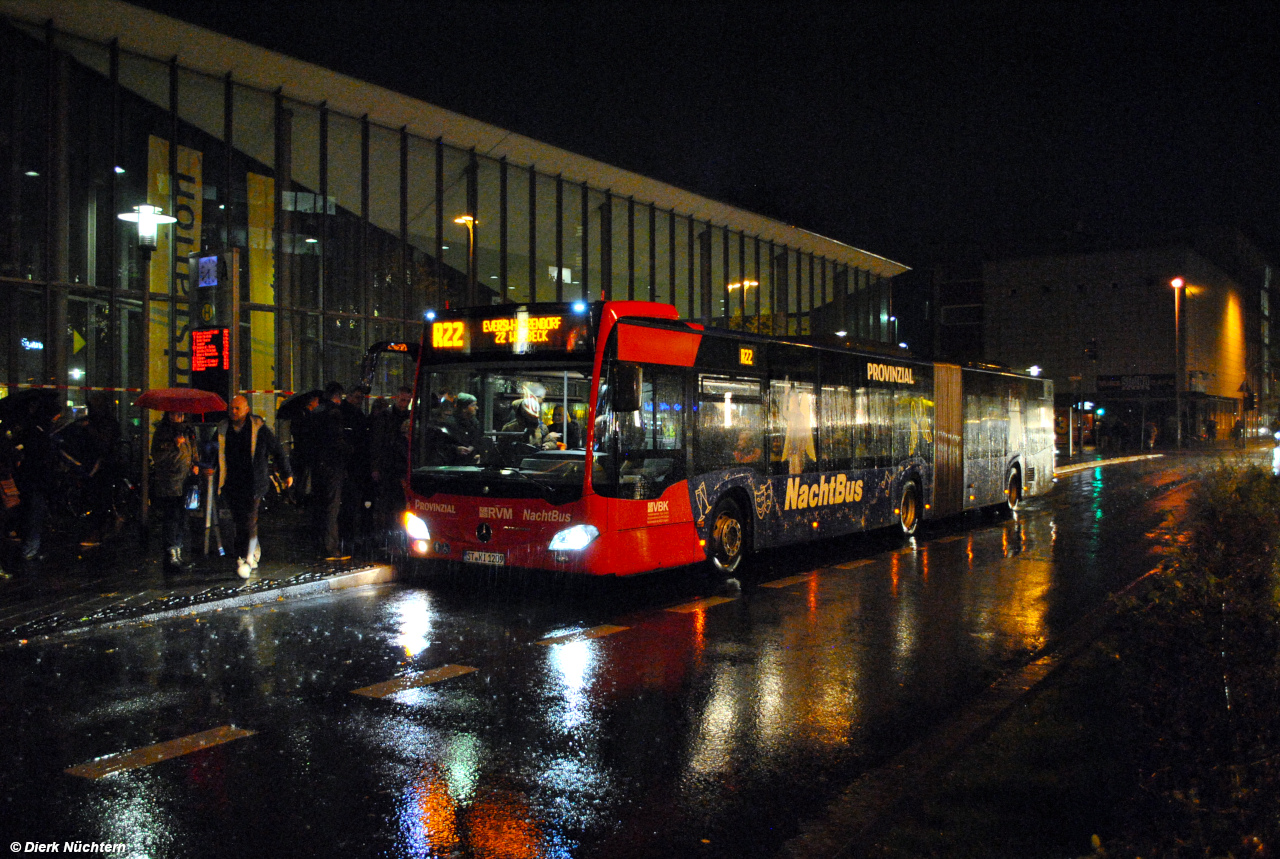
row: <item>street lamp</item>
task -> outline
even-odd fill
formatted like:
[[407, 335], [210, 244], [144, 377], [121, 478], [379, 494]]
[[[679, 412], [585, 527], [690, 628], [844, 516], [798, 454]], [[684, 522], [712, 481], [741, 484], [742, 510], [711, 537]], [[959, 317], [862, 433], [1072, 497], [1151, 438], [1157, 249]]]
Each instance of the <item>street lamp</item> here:
[[473, 307], [476, 303], [476, 279], [474, 230], [477, 222], [471, 214], [465, 214], [455, 218], [453, 223], [463, 224], [467, 227], [469, 240], [468, 245], [468, 270], [467, 277], [468, 305]]
[[1180, 320], [1183, 289], [1187, 285], [1183, 277], [1175, 277], [1169, 282], [1174, 291], [1175, 335], [1175, 403], [1176, 435], [1176, 449], [1182, 449], [1182, 390], [1184, 373], [1182, 369], [1183, 351], [1181, 347], [1181, 331]]
[[[142, 359], [143, 389], [149, 388], [151, 311], [150, 257], [158, 245], [158, 230], [160, 225], [176, 223], [176, 217], [163, 214], [161, 207], [147, 204], [133, 206], [133, 211], [117, 215], [120, 220], [137, 224], [138, 248], [141, 253], [142, 295]], [[141, 475], [141, 523], [145, 532], [148, 523], [150, 422], [144, 409], [142, 425]]]

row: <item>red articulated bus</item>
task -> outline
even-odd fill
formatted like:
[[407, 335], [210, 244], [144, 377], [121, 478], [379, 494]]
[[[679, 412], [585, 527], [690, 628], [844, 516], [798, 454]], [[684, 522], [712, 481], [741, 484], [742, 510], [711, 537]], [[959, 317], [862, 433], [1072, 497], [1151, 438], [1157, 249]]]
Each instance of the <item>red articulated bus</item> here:
[[1053, 388], [1049, 381], [991, 368], [972, 368], [717, 329], [679, 320], [675, 307], [646, 301], [490, 306], [443, 314], [426, 324], [419, 357], [405, 519], [411, 557], [429, 562], [624, 576], [707, 561], [729, 572], [754, 550], [896, 525], [909, 537], [922, 520], [996, 504], [1009, 508], [1053, 486]]

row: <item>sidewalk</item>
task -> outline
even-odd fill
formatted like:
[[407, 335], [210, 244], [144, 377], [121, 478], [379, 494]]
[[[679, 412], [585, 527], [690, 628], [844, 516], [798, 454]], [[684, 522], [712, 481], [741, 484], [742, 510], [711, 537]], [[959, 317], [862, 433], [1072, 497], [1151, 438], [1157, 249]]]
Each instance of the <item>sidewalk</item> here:
[[213, 549], [208, 557], [200, 555], [201, 536], [193, 525], [187, 557], [196, 563], [192, 571], [176, 575], [164, 575], [158, 535], [153, 526], [149, 550], [143, 550], [137, 526], [128, 526], [118, 535], [98, 546], [83, 547], [75, 540], [58, 533], [46, 535], [43, 559], [32, 562], [11, 561], [17, 551], [5, 552], [5, 576], [0, 578], [0, 648], [50, 635], [71, 633], [103, 624], [121, 623], [242, 605], [393, 580], [396, 572], [386, 560], [357, 557], [338, 564], [317, 559], [305, 514], [294, 505], [277, 502], [261, 516], [260, 532], [263, 554], [257, 574], [245, 581], [236, 576], [234, 557], [219, 557]]

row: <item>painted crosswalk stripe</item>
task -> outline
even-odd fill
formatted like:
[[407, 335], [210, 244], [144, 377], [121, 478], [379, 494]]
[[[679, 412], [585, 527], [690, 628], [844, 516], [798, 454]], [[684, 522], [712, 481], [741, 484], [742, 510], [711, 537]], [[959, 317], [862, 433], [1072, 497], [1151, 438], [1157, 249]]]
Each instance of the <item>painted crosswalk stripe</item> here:
[[382, 698], [400, 691], [429, 685], [473, 672], [476, 668], [459, 665], [446, 665], [441, 667], [411, 675], [394, 678], [390, 680], [353, 690], [351, 693], [373, 698]]
[[119, 772], [140, 768], [221, 744], [253, 735], [253, 731], [225, 725], [202, 732], [173, 740], [136, 749], [107, 755], [94, 760], [65, 770], [70, 775], [92, 779], [96, 779]]
[[836, 569], [851, 569], [873, 563], [873, 559], [864, 559], [856, 561], [850, 562], [836, 565]]
[[627, 630], [630, 627], [611, 625], [601, 625], [592, 628], [550, 637], [537, 641], [537, 645], [553, 645], [576, 640], [596, 639]]
[[733, 598], [723, 597], [716, 596], [703, 599], [666, 609], [667, 611], [681, 613], [690, 613], [733, 601]]
[[798, 575], [762, 583], [759, 587], [772, 588], [783, 588], [798, 584], [810, 582], [813, 574], [806, 574], [804, 575]]

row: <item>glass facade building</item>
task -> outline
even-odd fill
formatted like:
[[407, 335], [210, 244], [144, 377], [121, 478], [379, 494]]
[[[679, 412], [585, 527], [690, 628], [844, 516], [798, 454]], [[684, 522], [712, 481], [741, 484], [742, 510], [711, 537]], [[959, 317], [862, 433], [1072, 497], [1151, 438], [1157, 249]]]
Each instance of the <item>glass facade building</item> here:
[[[847, 333], [859, 340], [893, 342], [889, 281], [905, 267], [870, 253], [521, 137], [359, 81], [112, 0], [2, 0], [0, 10], [0, 298], [7, 345], [0, 353], [0, 386], [65, 385], [69, 404], [80, 405], [92, 388], [113, 391], [123, 408], [137, 390], [191, 383], [191, 330], [209, 322], [189, 254], [225, 253], [235, 262], [237, 348], [234, 387], [253, 393], [255, 409], [269, 416], [279, 394], [354, 379], [362, 351], [374, 341], [419, 338], [425, 312], [447, 306], [585, 298], [632, 298], [672, 302], [683, 316], [712, 325], [796, 334]], [[145, 203], [175, 217], [150, 254], [138, 250], [136, 227], [117, 217]]]

